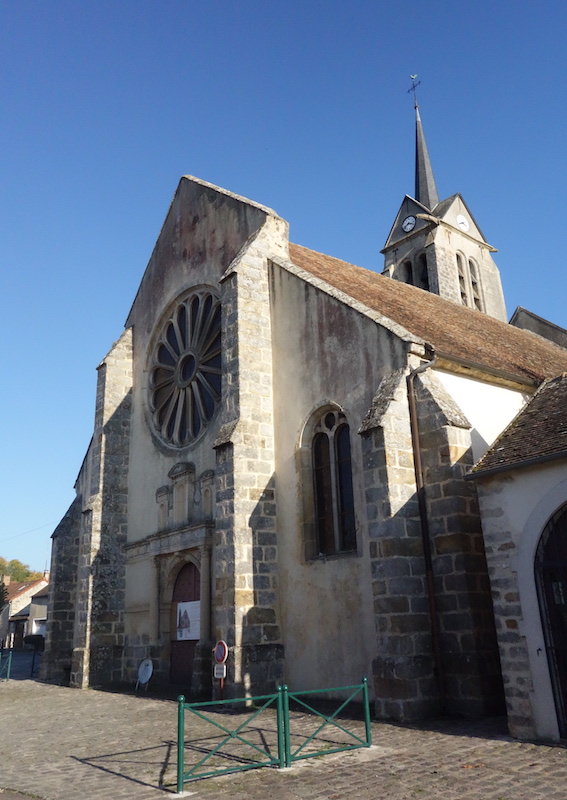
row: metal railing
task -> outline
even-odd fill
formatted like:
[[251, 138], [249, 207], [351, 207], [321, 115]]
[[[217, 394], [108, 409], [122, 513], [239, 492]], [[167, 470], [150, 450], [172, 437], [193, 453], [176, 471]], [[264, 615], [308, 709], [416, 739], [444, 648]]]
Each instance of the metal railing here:
[[0, 649], [0, 679], [10, 680], [12, 657], [12, 652], [11, 648], [8, 652], [7, 657]]
[[[367, 679], [363, 678], [363, 684], [332, 689], [297, 692], [289, 692], [284, 685], [284, 722], [288, 725], [284, 736], [285, 748], [285, 766], [290, 766], [293, 761], [365, 747], [371, 747], [371, 729]], [[292, 751], [291, 741], [292, 737], [289, 708], [290, 700], [296, 703], [316, 717], [323, 720], [315, 730], [300, 744]], [[364, 711], [365, 733], [364, 739], [338, 722], [337, 717], [346, 707], [350, 703], [361, 699]], [[315, 707], [305, 702], [302, 698], [308, 696], [315, 696], [320, 700], [323, 694], [351, 691], [351, 695], [328, 717]], [[317, 746], [321, 739], [320, 734], [327, 726], [341, 732], [347, 738], [341, 742], [330, 739], [325, 741], [323, 747], [314, 750], [308, 749], [309, 745]], [[293, 738], [297, 740], [304, 737], [294, 733]]]
[[[187, 781], [267, 766], [290, 767], [294, 761], [371, 746], [370, 711], [367, 678], [359, 685], [291, 693], [287, 686], [281, 686], [273, 695], [194, 703], [186, 703], [183, 695], [178, 698], [177, 776], [177, 790], [180, 794]], [[338, 717], [350, 703], [363, 701], [365, 733], [363, 738], [338, 721]], [[308, 695], [320, 700], [323, 695], [351, 692], [331, 714], [327, 715], [302, 699]], [[200, 738], [187, 739], [185, 734], [186, 712], [212, 725], [214, 735], [204, 737], [202, 729]], [[197, 760], [186, 771], [185, 758], [188, 750], [198, 754]], [[290, 711], [290, 703], [307, 712], [300, 715]], [[230, 727], [224, 713], [235, 717], [236, 726]], [[311, 720], [315, 720], [315, 729], [306, 732]], [[264, 713], [261, 727], [257, 724], [262, 713]], [[320, 735], [328, 727], [325, 736]]]

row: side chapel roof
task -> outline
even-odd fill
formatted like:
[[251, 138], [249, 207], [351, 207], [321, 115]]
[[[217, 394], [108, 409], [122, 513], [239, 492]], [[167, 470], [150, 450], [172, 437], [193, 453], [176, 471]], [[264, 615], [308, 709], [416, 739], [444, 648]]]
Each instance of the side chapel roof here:
[[406, 329], [418, 339], [431, 345], [439, 355], [462, 362], [471, 362], [493, 372], [516, 376], [519, 383], [538, 384], [545, 379], [567, 371], [567, 350], [529, 332], [519, 329], [479, 312], [444, 299], [434, 294], [324, 254], [290, 243], [289, 250], [293, 264]]
[[559, 458], [567, 458], [567, 374], [563, 374], [544, 382], [528, 403], [511, 422], [471, 471], [471, 477], [478, 477]]

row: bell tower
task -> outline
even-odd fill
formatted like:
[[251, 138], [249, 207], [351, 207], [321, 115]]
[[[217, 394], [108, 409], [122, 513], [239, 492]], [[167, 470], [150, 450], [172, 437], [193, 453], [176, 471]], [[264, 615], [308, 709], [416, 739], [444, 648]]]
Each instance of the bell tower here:
[[454, 302], [479, 311], [506, 322], [507, 316], [499, 271], [491, 255], [496, 250], [486, 240], [460, 194], [455, 194], [440, 202], [427, 148], [415, 92], [418, 83], [413, 82], [416, 134], [415, 171], [415, 197], [405, 196], [382, 252], [385, 258], [384, 275], [434, 293]]

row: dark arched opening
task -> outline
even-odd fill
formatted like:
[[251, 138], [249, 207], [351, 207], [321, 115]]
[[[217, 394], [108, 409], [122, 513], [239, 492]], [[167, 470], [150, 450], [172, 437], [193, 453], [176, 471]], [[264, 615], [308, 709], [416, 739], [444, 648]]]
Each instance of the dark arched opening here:
[[544, 528], [535, 556], [535, 575], [544, 634], [560, 734], [562, 738], [567, 738], [567, 504], [554, 514]]

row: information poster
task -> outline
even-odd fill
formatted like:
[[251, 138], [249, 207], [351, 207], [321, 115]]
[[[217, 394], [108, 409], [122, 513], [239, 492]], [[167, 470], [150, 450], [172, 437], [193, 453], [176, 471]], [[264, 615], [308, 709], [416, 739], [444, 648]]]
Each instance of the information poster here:
[[177, 605], [177, 640], [198, 640], [200, 637], [200, 601], [190, 601], [188, 602], [179, 602]]

